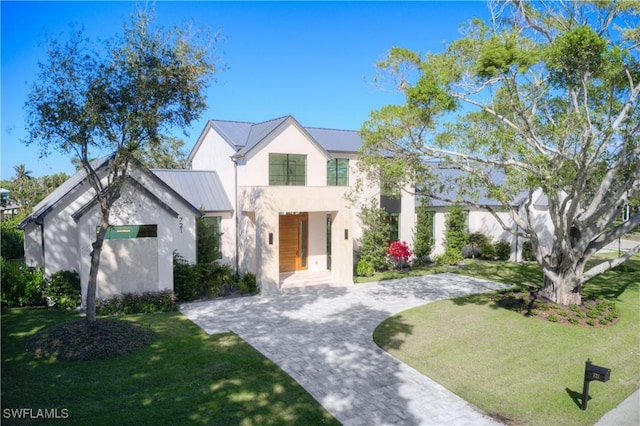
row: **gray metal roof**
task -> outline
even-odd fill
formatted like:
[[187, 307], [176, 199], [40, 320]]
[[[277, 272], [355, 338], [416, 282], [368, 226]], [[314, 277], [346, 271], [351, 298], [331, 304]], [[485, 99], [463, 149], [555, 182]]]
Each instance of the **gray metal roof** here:
[[[289, 116], [285, 116], [267, 121], [258, 123], [218, 120], [210, 120], [209, 122], [214, 129], [219, 133], [242, 154], [246, 153], [266, 137], [288, 119], [293, 117]], [[362, 144], [362, 139], [357, 131], [332, 129], [309, 127], [304, 127], [311, 137], [325, 150], [331, 152], [358, 152]]]
[[[434, 195], [445, 199], [454, 200], [459, 198], [457, 179], [464, 178], [467, 172], [457, 169], [453, 169], [444, 167], [440, 167], [437, 163], [433, 163], [431, 169], [432, 172], [443, 186], [435, 188], [423, 188], [418, 190], [418, 202], [433, 207], [442, 207], [451, 205], [451, 203], [443, 200], [432, 198], [428, 195], [433, 191]], [[503, 204], [482, 191], [485, 188], [478, 188], [478, 198], [472, 201], [482, 205], [499, 206]], [[506, 178], [505, 174], [498, 170], [490, 170], [490, 177], [492, 182], [496, 185], [501, 186], [506, 184]], [[520, 205], [524, 200], [526, 196], [526, 191], [518, 194], [511, 203], [512, 206]]]
[[210, 171], [154, 169], [150, 171], [196, 208], [211, 212], [233, 211], [233, 208], [223, 188], [220, 180], [216, 171]]
[[234, 146], [237, 150], [246, 144], [253, 123], [221, 120], [209, 120], [209, 124], [229, 143]]
[[357, 153], [362, 145], [362, 139], [359, 132], [351, 130], [344, 130], [320, 128], [311, 128], [307, 127], [306, 129], [316, 141], [328, 151], [339, 152], [350, 152]]
[[239, 154], [244, 154], [247, 152], [259, 143], [279, 126], [290, 117], [286, 116], [264, 122], [255, 124], [252, 124], [250, 132], [244, 144], [244, 147], [240, 150]]

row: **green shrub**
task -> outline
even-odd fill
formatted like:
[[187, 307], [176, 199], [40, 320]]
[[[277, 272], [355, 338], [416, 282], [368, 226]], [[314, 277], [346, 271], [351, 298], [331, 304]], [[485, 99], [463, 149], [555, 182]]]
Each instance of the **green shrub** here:
[[174, 289], [178, 302], [195, 300], [203, 295], [203, 287], [201, 281], [201, 274], [198, 266], [190, 263], [184, 258], [177, 253], [174, 253], [173, 262]]
[[548, 316], [548, 321], [553, 322], [558, 322], [558, 317], [552, 314]]
[[96, 312], [100, 315], [128, 314], [141, 313], [170, 312], [179, 310], [174, 293], [168, 290], [153, 292], [146, 292], [141, 294], [127, 293], [120, 295], [116, 295], [106, 299], [100, 299], [96, 301]]
[[362, 259], [360, 260], [359, 260], [356, 266], [356, 275], [362, 277], [369, 277], [374, 275], [374, 269], [373, 264], [363, 259]]
[[511, 246], [509, 242], [505, 240], [500, 240], [494, 244], [497, 260], [507, 260], [510, 258], [511, 254]]
[[422, 203], [418, 208], [417, 215], [417, 219], [414, 240], [414, 254], [415, 258], [414, 262], [414, 266], [422, 266], [428, 264], [430, 260], [430, 255], [433, 249], [433, 228], [434, 212], [425, 210], [427, 207]]
[[527, 261], [536, 261], [535, 256], [533, 251], [533, 247], [531, 241], [528, 240], [523, 243], [522, 248], [522, 260]]
[[[462, 258], [462, 249], [468, 242], [469, 236], [467, 232], [468, 212], [462, 209], [462, 206], [458, 205], [453, 205], [448, 208], [446, 215], [445, 226], [446, 224], [444, 245], [446, 251], [459, 252]], [[454, 256], [452, 253], [448, 256]]]
[[460, 264], [463, 259], [461, 251], [456, 249], [447, 249], [444, 254], [435, 257], [435, 264], [439, 266], [447, 266], [445, 265], [454, 266]]
[[48, 305], [60, 309], [74, 309], [81, 304], [81, 285], [79, 273], [75, 271], [59, 271], [51, 275], [44, 288], [43, 294], [47, 301]]
[[8, 260], [22, 258], [24, 257], [24, 232], [17, 228], [18, 225], [24, 217], [20, 216], [0, 221], [0, 252], [3, 258]]
[[496, 251], [495, 246], [488, 242], [487, 243], [482, 245], [480, 248], [481, 257], [484, 259], [493, 260], [496, 258]]
[[256, 276], [251, 273], [245, 273], [242, 277], [238, 283], [238, 288], [241, 293], [257, 294], [259, 289], [257, 285]]
[[214, 298], [227, 295], [236, 287], [236, 279], [229, 265], [223, 264], [219, 264], [216, 262], [212, 262], [207, 264], [199, 264], [197, 268], [201, 285], [202, 292], [199, 296], [211, 298]]
[[483, 256], [482, 250], [484, 246], [490, 245], [489, 240], [487, 236], [481, 233], [473, 233], [468, 235], [468, 244], [462, 250], [463, 257], [468, 258], [475, 258]]
[[22, 306], [43, 306], [46, 302], [43, 292], [46, 282], [42, 269], [38, 268], [32, 269], [22, 267], [18, 268], [14, 268], [10, 267], [5, 259], [1, 257], [0, 272], [0, 287], [1, 291], [0, 296], [0, 300], [3, 305], [11, 307]]
[[362, 224], [362, 236], [360, 242], [360, 259], [369, 262], [373, 267], [375, 271], [385, 271], [388, 267], [386, 250], [387, 251], [389, 236], [391, 228], [388, 218], [388, 214], [382, 209], [376, 207], [374, 201], [372, 204], [362, 209], [358, 215]]

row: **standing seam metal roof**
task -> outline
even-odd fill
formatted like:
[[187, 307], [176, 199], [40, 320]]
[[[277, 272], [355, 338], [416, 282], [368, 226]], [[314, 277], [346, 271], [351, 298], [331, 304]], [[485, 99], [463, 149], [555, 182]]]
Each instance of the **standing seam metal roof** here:
[[216, 171], [176, 170], [162, 169], [164, 170], [152, 169], [151, 172], [164, 182], [192, 205], [196, 208], [211, 212], [218, 211], [232, 211], [233, 208], [223, 188], [220, 180]]
[[[286, 116], [259, 123], [217, 120], [210, 120], [211, 125], [225, 138], [238, 149], [241, 154], [245, 153], [255, 146], [274, 130], [292, 116]], [[311, 136], [324, 150], [332, 152], [358, 152], [362, 144], [362, 140], [358, 131], [332, 129], [312, 127], [303, 127]]]

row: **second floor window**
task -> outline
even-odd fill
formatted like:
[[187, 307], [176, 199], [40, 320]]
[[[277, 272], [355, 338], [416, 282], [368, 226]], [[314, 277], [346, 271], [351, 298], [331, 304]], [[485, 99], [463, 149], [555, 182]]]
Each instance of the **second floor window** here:
[[306, 155], [292, 154], [281, 154], [269, 153], [269, 185], [291, 185], [306, 186]]
[[327, 186], [348, 186], [349, 164], [349, 159], [342, 159], [338, 158], [327, 161]]

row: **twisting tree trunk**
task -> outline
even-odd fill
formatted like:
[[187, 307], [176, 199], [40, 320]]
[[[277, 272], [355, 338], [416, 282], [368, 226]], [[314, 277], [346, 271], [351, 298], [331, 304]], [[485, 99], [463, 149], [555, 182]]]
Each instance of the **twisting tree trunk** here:
[[104, 238], [108, 229], [109, 224], [108, 219], [110, 211], [102, 212], [99, 228], [97, 234], [96, 239], [92, 244], [91, 261], [87, 287], [86, 304], [86, 320], [90, 323], [96, 321], [96, 305], [97, 283], [97, 277], [99, 269], [101, 254], [104, 242]]

